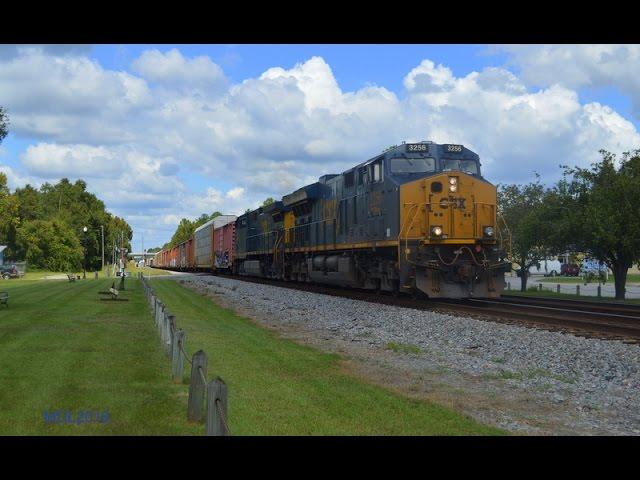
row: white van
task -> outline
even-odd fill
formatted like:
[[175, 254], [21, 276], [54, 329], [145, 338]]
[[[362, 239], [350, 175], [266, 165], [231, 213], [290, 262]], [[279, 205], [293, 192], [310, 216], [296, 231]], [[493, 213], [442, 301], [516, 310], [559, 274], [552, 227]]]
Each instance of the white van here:
[[529, 268], [529, 274], [532, 275], [557, 276], [560, 275], [561, 267], [561, 262], [556, 259], [549, 259], [541, 260], [540, 263]]

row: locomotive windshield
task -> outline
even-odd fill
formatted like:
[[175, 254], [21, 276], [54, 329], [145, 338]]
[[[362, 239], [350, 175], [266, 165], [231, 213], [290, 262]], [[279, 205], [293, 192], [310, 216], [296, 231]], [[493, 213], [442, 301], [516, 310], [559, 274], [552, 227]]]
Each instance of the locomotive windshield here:
[[433, 158], [394, 158], [390, 160], [390, 170], [392, 174], [415, 173], [423, 173], [434, 172], [436, 168], [435, 159]]
[[458, 170], [474, 175], [478, 174], [478, 166], [476, 162], [472, 160], [446, 159], [445, 158], [443, 166], [443, 170]]

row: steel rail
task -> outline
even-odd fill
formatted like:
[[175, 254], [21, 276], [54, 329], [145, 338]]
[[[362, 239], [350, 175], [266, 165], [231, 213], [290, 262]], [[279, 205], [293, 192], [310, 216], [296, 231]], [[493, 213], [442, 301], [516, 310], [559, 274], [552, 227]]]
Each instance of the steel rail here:
[[286, 288], [347, 298], [398, 307], [458, 314], [464, 313], [480, 320], [521, 325], [569, 333], [577, 335], [605, 339], [623, 340], [629, 343], [640, 343], [640, 308], [635, 316], [632, 307], [629, 315], [619, 314], [615, 307], [607, 312], [606, 305], [598, 306], [600, 311], [594, 312], [587, 309], [588, 305], [582, 309], [570, 301], [563, 306], [561, 300], [555, 301], [553, 306], [531, 304], [541, 299], [526, 296], [524, 301], [506, 296], [500, 299], [433, 299], [410, 296], [405, 294], [395, 295], [385, 292], [348, 288], [341, 288], [313, 283], [286, 281], [255, 277], [225, 274], [213, 274], [211, 275], [253, 283], [264, 284]]

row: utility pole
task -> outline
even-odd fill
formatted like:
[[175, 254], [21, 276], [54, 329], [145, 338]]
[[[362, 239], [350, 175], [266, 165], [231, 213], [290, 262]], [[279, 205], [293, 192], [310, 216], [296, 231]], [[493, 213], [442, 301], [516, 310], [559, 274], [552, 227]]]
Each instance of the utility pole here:
[[104, 237], [104, 225], [101, 225], [101, 244], [102, 250], [101, 248], [102, 254], [102, 273], [104, 273], [105, 263], [105, 256]]

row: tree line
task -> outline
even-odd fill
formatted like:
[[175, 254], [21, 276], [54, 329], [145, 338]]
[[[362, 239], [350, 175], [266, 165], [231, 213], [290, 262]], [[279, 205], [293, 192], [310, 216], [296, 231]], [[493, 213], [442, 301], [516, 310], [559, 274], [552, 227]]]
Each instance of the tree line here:
[[113, 246], [131, 249], [132, 229], [125, 220], [108, 212], [103, 202], [86, 190], [87, 185], [82, 179], [72, 183], [65, 177], [55, 184], [44, 183], [38, 190], [28, 184], [22, 188], [17, 188], [12, 193], [8, 188], [6, 175], [0, 172], [0, 244], [6, 245], [5, 258], [9, 261], [20, 261], [25, 260], [30, 268], [43, 269], [54, 271], [75, 271], [82, 268], [86, 249], [86, 266], [88, 270], [97, 270], [101, 268], [102, 260], [102, 226], [104, 230], [105, 261], [113, 260]]
[[541, 184], [538, 174], [533, 182], [523, 185], [498, 185], [498, 205], [500, 237], [506, 245], [511, 260], [521, 271], [521, 290], [525, 292], [529, 268], [547, 258], [569, 252], [580, 252], [604, 263], [613, 273], [616, 299], [624, 299], [627, 274], [631, 267], [640, 263], [640, 150], [623, 153], [620, 158], [606, 150], [600, 150], [601, 159], [587, 168], [561, 166], [562, 178], [549, 188]]

